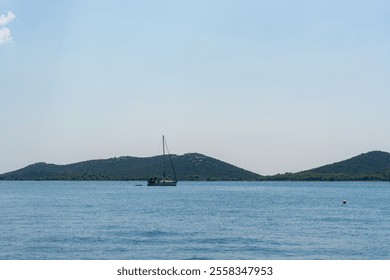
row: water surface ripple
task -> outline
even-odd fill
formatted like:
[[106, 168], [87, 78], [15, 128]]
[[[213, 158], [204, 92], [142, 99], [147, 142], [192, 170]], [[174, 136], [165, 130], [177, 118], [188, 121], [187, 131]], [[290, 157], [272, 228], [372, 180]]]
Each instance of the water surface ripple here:
[[[390, 183], [384, 182], [212, 182], [179, 182], [178, 187], [147, 187], [145, 182], [58, 182], [40, 181], [34, 182], [0, 181], [0, 259], [239, 259], [390, 259]], [[348, 200], [344, 206], [342, 200]]]

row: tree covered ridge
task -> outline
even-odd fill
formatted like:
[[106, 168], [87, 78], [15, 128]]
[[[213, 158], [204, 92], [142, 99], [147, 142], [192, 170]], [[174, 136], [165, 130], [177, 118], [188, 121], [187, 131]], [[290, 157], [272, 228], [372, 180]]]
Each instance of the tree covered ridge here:
[[372, 151], [351, 158], [349, 159], [308, 170], [295, 173], [290, 173], [280, 174], [273, 176], [266, 176], [262, 179], [276, 180], [311, 181], [368, 181], [372, 180], [385, 181], [390, 181], [390, 153], [379, 151]]
[[[171, 155], [178, 179], [182, 181], [254, 181], [259, 180], [307, 181], [368, 181], [373, 180], [390, 181], [390, 153], [379, 151], [371, 151], [346, 160], [295, 173], [288, 173], [269, 176], [264, 176], [251, 172], [214, 158], [197, 153], [190, 153], [182, 155]], [[161, 177], [163, 172], [163, 156], [157, 156], [144, 158], [126, 156], [107, 159], [91, 160], [65, 165], [59, 165], [44, 163], [36, 163], [15, 171], [0, 175], [0, 180], [144, 180], [156, 176]], [[166, 158], [166, 176], [173, 178], [173, 173], [169, 166], [169, 159]]]
[[[157, 156], [144, 158], [126, 156], [107, 159], [91, 160], [65, 165], [59, 165], [44, 163], [36, 163], [15, 171], [0, 175], [0, 179], [5, 180], [145, 180], [151, 177], [161, 177], [163, 173], [163, 156]], [[191, 153], [182, 155], [170, 155], [179, 181], [180, 180], [258, 180], [261, 176], [252, 172], [237, 167], [222, 161], [197, 153]], [[173, 173], [170, 167], [169, 160], [166, 155], [166, 173], [167, 177], [173, 177]]]

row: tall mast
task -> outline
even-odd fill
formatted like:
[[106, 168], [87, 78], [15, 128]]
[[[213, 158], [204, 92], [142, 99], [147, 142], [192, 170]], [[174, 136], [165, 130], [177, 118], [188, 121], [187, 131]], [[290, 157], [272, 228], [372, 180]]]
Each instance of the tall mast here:
[[162, 138], [163, 144], [163, 179], [165, 179], [165, 139], [163, 134]]

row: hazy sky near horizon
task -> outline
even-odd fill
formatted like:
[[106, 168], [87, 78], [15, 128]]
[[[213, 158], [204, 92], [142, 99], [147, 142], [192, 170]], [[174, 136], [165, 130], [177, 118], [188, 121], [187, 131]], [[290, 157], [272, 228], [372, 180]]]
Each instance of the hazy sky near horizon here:
[[117, 0], [51, 1], [0, 0], [0, 156], [0, 174], [37, 162], [64, 164], [85, 160], [129, 155], [144, 157], [158, 154], [161, 150], [161, 134], [166, 135], [171, 154], [199, 152], [264, 175], [305, 170], [374, 150], [390, 151], [390, 2], [386, 0], [322, 0], [245, 0], [173, 0], [157, 1], [147, 0], [121, 1]]

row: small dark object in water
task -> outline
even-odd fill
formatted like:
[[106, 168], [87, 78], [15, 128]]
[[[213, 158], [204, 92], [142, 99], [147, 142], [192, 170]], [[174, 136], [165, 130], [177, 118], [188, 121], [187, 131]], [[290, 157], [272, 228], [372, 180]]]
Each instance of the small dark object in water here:
[[345, 205], [347, 202], [346, 200], [343, 200], [342, 203], [343, 204]]
[[137, 184], [134, 186], [142, 186], [142, 184]]

